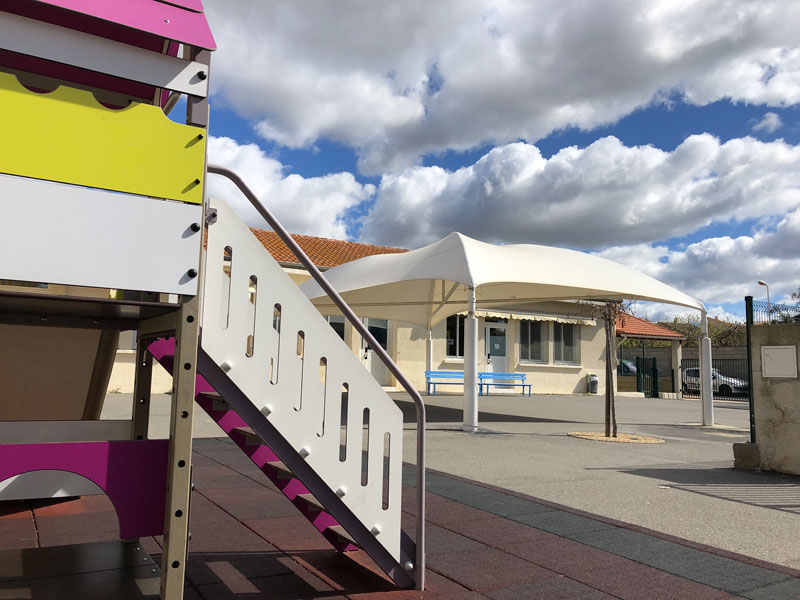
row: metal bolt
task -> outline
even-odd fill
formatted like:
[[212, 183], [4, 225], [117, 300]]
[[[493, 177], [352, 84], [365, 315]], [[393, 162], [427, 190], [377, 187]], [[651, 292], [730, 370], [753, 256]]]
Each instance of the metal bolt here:
[[198, 79], [202, 80], [201, 81], [206, 79], [207, 77], [207, 73], [204, 71], [199, 71], [197, 74]]
[[201, 230], [201, 226], [200, 223], [195, 222], [190, 225], [190, 229], [194, 232], [198, 232]]
[[201, 182], [202, 181], [198, 178], [197, 177], [194, 181], [195, 186], [196, 185], [199, 185]]
[[226, 373], [230, 371], [232, 368], [233, 364], [229, 361], [224, 361], [220, 366], [221, 370]]
[[196, 269], [192, 268], [187, 271], [187, 275], [191, 278], [195, 278], [198, 274], [198, 272]]
[[205, 136], [201, 133], [202, 134], [198, 134], [197, 137], [198, 140], [202, 140], [204, 137]]
[[310, 455], [311, 451], [308, 447], [304, 447], [300, 449], [299, 454], [302, 458], [306, 458]]
[[269, 405], [265, 405], [261, 410], [262, 414], [266, 415], [264, 416], [269, 416], [273, 411], [272, 407]]
[[378, 525], [376, 525], [372, 527], [370, 531], [374, 536], [378, 536], [381, 532], [381, 527]]
[[346, 488], [343, 486], [337, 489], [335, 493], [340, 498], [344, 497], [346, 494]]
[[403, 565], [404, 570], [408, 571], [412, 571], [414, 568], [414, 564], [410, 561], [406, 561]]

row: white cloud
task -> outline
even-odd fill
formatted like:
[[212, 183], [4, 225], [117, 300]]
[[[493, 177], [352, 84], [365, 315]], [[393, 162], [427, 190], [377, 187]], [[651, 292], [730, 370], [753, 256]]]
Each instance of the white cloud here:
[[[646, 244], [614, 247], [598, 252], [600, 256], [626, 264], [679, 289], [705, 302], [711, 316], [723, 317], [727, 312], [717, 305], [729, 303], [740, 304], [742, 313], [746, 294], [762, 299], [765, 295], [765, 289], [756, 283], [759, 279], [769, 282], [772, 298], [788, 297], [800, 283], [800, 208], [782, 218], [775, 229], [762, 229], [749, 236], [709, 238], [689, 245], [684, 249], [670, 250], [665, 246]], [[650, 307], [651, 312], [665, 312], [664, 308]], [[683, 309], [674, 309], [678, 314], [682, 314]]]
[[782, 107], [800, 101], [800, 52], [797, 43], [800, 3], [777, 0], [683, 2], [627, 0], [598, 3], [570, 0], [515, 1], [511, 0], [413, 0], [370, 3], [348, 0], [338, 2], [237, 0], [234, 11], [225, 0], [207, 0], [207, 12], [220, 48], [215, 54], [212, 81], [216, 97], [256, 123], [262, 136], [291, 147], [307, 147], [323, 136], [357, 148], [363, 173], [379, 173], [415, 165], [422, 154], [447, 150], [466, 150], [482, 143], [504, 144], [519, 139], [534, 141], [567, 126], [591, 128], [614, 121], [640, 107], [677, 96], [700, 106], [721, 99]]
[[[535, 146], [520, 142], [494, 148], [472, 165], [450, 173], [438, 167], [415, 167], [382, 178], [373, 207], [364, 218], [360, 238], [370, 242], [409, 247], [422, 246], [455, 231], [491, 242], [514, 243], [534, 243], [582, 248], [605, 248], [611, 246], [653, 242], [691, 233], [711, 223], [762, 218], [769, 215], [781, 216], [800, 205], [800, 188], [795, 177], [800, 163], [800, 146], [790, 146], [781, 140], [765, 143], [752, 138], [735, 139], [722, 144], [707, 133], [689, 137], [671, 153], [649, 146], [626, 147], [615, 137], [601, 138], [586, 148], [567, 147], [545, 160]], [[798, 244], [788, 239], [783, 246], [796, 249]], [[647, 261], [655, 260], [650, 249]]]
[[752, 129], [755, 132], [764, 131], [768, 133], [773, 133], [779, 129], [783, 124], [779, 115], [773, 112], [767, 112], [760, 121], [753, 124]]
[[[304, 178], [295, 174], [284, 176], [282, 164], [268, 156], [255, 144], [240, 145], [234, 140], [224, 137], [211, 137], [208, 146], [209, 162], [229, 168], [237, 173], [289, 232], [341, 239], [347, 239], [345, 216], [348, 210], [371, 197], [375, 186], [359, 184], [350, 173], [333, 174], [322, 177]], [[227, 201], [249, 225], [261, 228], [269, 228], [262, 218], [232, 183], [222, 177], [210, 175], [208, 179], [208, 195]]]

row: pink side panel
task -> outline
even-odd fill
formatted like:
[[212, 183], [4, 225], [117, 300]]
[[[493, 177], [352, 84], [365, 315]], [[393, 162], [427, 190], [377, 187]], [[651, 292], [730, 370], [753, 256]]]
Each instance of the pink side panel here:
[[72, 12], [66, 9], [34, 0], [2, 0], [2, 10], [7, 12], [81, 32], [160, 53], [164, 50], [164, 38], [142, 31], [138, 31], [115, 23], [105, 22], [77, 12]]
[[217, 48], [204, 14], [154, 0], [128, 0], [124, 1], [94, 0], [37, 0], [41, 3], [55, 6], [148, 33], [172, 40], [210, 50]]
[[180, 7], [197, 12], [203, 12], [204, 8], [201, 0], [158, 0], [164, 3], [169, 4]]
[[168, 462], [168, 440], [145, 440], [141, 441], [114, 441], [0, 445], [0, 481], [23, 473], [44, 470], [58, 470], [78, 474], [94, 482], [104, 491], [115, 506], [120, 526], [120, 537], [124, 539], [162, 534], [163, 530]]

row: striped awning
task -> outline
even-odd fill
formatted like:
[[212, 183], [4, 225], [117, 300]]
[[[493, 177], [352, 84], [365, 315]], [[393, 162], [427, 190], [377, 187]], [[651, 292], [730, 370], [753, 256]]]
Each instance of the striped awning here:
[[[523, 312], [515, 312], [480, 309], [475, 311], [476, 317], [486, 317], [501, 318], [521, 320], [544, 321], [592, 326], [596, 326], [596, 320], [591, 318], [580, 316], [563, 315]], [[467, 312], [464, 311], [457, 314], [466, 316]]]

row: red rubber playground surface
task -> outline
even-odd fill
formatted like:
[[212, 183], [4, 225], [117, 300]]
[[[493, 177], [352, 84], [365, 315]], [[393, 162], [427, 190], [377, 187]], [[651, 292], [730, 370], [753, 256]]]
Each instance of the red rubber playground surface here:
[[[426, 591], [396, 590], [361, 550], [339, 555], [303, 516], [229, 440], [196, 440], [193, 473], [196, 488], [192, 496], [190, 549], [185, 598], [211, 600], [272, 598], [295, 599], [451, 598], [456, 599], [671, 599], [718, 600], [730, 598], [775, 599], [800, 598], [800, 572], [681, 540], [434, 471], [429, 474], [427, 504], [428, 534]], [[60, 546], [91, 542], [98, 548], [118, 537], [118, 525], [111, 503], [102, 495], [69, 500], [0, 503], [0, 551], [50, 547], [56, 562]], [[10, 577], [0, 561], [0, 598], [52, 598], [103, 595], [101, 572], [86, 593], [68, 577], [45, 577], [25, 582]], [[136, 566], [138, 598], [153, 598], [157, 588], [161, 538], [144, 538], [130, 552], [145, 550], [154, 558], [150, 562], [143, 553]], [[412, 466], [404, 474], [404, 527], [414, 537], [414, 475]], [[66, 590], [54, 597], [51, 590]]]

